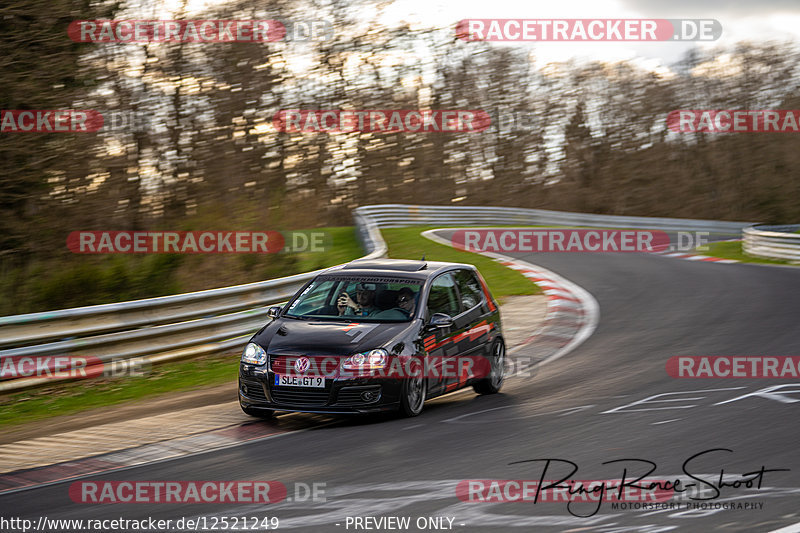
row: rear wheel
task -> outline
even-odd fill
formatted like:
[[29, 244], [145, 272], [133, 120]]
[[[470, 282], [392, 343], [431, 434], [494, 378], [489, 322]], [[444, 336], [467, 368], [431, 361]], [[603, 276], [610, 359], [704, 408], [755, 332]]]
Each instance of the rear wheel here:
[[403, 416], [410, 417], [416, 416], [420, 414], [423, 408], [426, 397], [426, 382], [420, 371], [418, 376], [409, 377], [403, 381], [401, 392], [400, 411]]
[[506, 361], [505, 352], [505, 347], [502, 339], [498, 338], [494, 343], [492, 347], [491, 366], [491, 370], [489, 376], [475, 383], [473, 388], [477, 394], [493, 394], [499, 392], [504, 381]]
[[264, 419], [274, 418], [275, 414], [274, 410], [264, 409], [257, 409], [241, 406], [242, 411], [246, 414], [256, 417]]

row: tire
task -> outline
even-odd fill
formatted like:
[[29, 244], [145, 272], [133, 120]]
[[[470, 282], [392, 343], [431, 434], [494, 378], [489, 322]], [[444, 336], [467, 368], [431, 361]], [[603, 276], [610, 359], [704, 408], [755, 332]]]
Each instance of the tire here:
[[275, 414], [274, 410], [264, 409], [255, 409], [246, 407], [239, 405], [244, 413], [251, 416], [264, 419], [269, 419], [274, 418]]
[[427, 390], [427, 382], [421, 374], [420, 376], [410, 377], [404, 380], [401, 389], [400, 412], [403, 417], [413, 417], [418, 415], [422, 412], [426, 398]]
[[503, 340], [499, 338], [492, 344], [492, 351], [491, 370], [490, 375], [474, 384], [473, 388], [475, 392], [482, 395], [498, 393], [502, 387], [505, 375], [506, 359], [505, 348]]

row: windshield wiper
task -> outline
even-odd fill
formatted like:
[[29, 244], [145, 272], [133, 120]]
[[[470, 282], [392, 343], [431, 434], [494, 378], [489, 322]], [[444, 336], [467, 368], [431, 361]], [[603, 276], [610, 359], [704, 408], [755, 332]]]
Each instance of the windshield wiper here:
[[307, 320], [307, 317], [303, 316], [293, 315], [287, 314], [282, 317], [283, 318], [289, 318], [297, 320]]

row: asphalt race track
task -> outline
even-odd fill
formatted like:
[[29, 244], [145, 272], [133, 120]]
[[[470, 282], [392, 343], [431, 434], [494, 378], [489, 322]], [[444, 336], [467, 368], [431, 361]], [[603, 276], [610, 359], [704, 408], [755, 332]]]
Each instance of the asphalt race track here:
[[[553, 271], [588, 290], [600, 304], [599, 326], [592, 336], [574, 351], [542, 367], [533, 378], [516, 377], [507, 381], [502, 394], [484, 398], [465, 390], [428, 403], [418, 418], [340, 418], [289, 414], [308, 429], [221, 450], [92, 477], [96, 480], [278, 480], [289, 488], [287, 501], [270, 505], [146, 504], [74, 504], [68, 495], [69, 481], [0, 496], [1, 508], [23, 518], [85, 518], [278, 517], [280, 530], [321, 532], [370, 530], [354, 527], [353, 517], [411, 517], [409, 531], [453, 530], [471, 532], [528, 531], [620, 532], [625, 531], [800, 531], [800, 506], [800, 379], [674, 379], [664, 369], [669, 357], [683, 355], [800, 355], [800, 269], [743, 264], [720, 264], [681, 260], [658, 255], [549, 253], [514, 256]], [[644, 473], [642, 459], [656, 463], [651, 478], [688, 480], [688, 472], [707, 481], [698, 497], [714, 496], [711, 486], [723, 470], [729, 483], [761, 468], [790, 470], [763, 473], [761, 488], [723, 487], [717, 498], [706, 500], [707, 508], [687, 508], [688, 499], [676, 499], [676, 509], [612, 509], [612, 502], [568, 504], [564, 502], [463, 502], [455, 494], [459, 480], [539, 480], [545, 464], [535, 459], [569, 460], [579, 468], [572, 480], [619, 479], [627, 466], [629, 475]], [[324, 483], [324, 501], [297, 499], [298, 484]], [[546, 480], [567, 472], [565, 463], [552, 462]], [[684, 461], [712, 449], [728, 449], [698, 456], [684, 469]], [[419, 517], [443, 517], [444, 521], [416, 522]], [[632, 461], [603, 465], [618, 458]]]

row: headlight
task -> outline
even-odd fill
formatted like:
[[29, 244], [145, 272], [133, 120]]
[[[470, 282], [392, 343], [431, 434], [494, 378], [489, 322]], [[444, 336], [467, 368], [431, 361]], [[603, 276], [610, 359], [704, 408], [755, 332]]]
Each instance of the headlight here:
[[265, 350], [257, 344], [253, 343], [248, 343], [242, 355], [241, 361], [247, 363], [257, 365], [262, 365], [266, 363], [267, 356]]
[[375, 349], [368, 352], [360, 353], [350, 356], [341, 364], [341, 368], [347, 370], [376, 370], [384, 368], [388, 362], [388, 352], [383, 349]]

